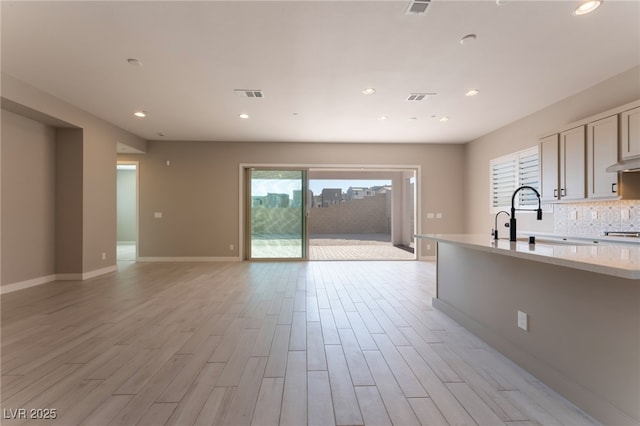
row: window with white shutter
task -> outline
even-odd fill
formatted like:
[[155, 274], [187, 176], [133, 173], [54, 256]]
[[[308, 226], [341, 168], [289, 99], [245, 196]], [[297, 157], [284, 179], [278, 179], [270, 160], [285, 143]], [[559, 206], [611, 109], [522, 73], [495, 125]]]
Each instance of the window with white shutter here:
[[[539, 182], [538, 149], [535, 147], [530, 149], [494, 159], [490, 161], [491, 197], [491, 211], [494, 213], [501, 210], [510, 208], [512, 195], [516, 188], [526, 185], [539, 189]], [[532, 206], [537, 207], [537, 198], [532, 191], [520, 191], [519, 196], [515, 201], [516, 207]]]

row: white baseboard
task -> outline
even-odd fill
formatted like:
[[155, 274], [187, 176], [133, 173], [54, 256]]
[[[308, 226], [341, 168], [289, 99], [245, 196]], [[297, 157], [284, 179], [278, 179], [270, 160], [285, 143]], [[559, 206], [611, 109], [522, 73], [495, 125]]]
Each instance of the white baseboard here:
[[36, 286], [44, 284], [51, 282], [56, 281], [58, 275], [52, 274], [54, 275], [50, 275], [32, 279], [14, 283], [8, 285], [0, 286], [0, 294], [4, 294]]
[[32, 279], [1, 286], [0, 287], [0, 294], [5, 294], [32, 287], [57, 281], [81, 281], [97, 277], [106, 274], [117, 271], [117, 265], [113, 265], [111, 266], [83, 273], [68, 273], [54, 274]]
[[139, 262], [207, 262], [230, 261], [239, 261], [243, 260], [239, 257], [138, 257], [137, 260]]
[[82, 273], [62, 273], [60, 274], [56, 274], [56, 281], [80, 281], [84, 278]]
[[111, 266], [87, 272], [81, 273], [68, 273], [56, 274], [56, 281], [81, 281], [89, 279], [96, 277], [113, 272], [117, 272], [117, 265], [113, 265]]
[[92, 278], [113, 272], [117, 272], [117, 265], [113, 265], [108, 267], [107, 267], [88, 272], [83, 273], [82, 276], [82, 280], [84, 280]]

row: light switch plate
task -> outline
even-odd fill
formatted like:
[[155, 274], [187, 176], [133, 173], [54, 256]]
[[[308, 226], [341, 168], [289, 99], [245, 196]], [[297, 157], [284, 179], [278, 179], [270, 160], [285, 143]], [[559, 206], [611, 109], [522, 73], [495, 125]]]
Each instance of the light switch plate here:
[[154, 212], [154, 218], [158, 219], [161, 218], [162, 218], [162, 212]]
[[525, 312], [519, 311], [518, 310], [517, 320], [517, 324], [519, 328], [525, 331], [528, 331], [528, 316]]
[[576, 210], [572, 210], [570, 214], [571, 220], [575, 220], [574, 221], [578, 219], [578, 211]]

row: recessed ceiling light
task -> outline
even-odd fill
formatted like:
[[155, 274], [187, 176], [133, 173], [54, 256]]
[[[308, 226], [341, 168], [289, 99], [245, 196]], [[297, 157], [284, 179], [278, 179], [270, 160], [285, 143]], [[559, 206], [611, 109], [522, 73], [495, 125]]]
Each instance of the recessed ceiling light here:
[[479, 90], [477, 89], [469, 89], [464, 95], [469, 97], [477, 95], [479, 92]]
[[383, 115], [384, 116], [380, 116], [376, 119], [379, 121], [383, 121], [388, 119], [388, 117]]
[[242, 119], [248, 119], [249, 117], [249, 115], [245, 113], [243, 113], [238, 116]]
[[470, 34], [466, 35], [460, 39], [460, 43], [464, 45], [466, 44], [470, 44], [475, 41], [477, 37], [476, 34]]
[[376, 90], [373, 88], [366, 88], [362, 90], [362, 93], [365, 95], [372, 95], [376, 93]]
[[148, 116], [148, 112], [146, 111], [137, 111], [133, 113], [135, 116], [140, 118], [144, 118]]
[[587, 14], [594, 11], [595, 10], [602, 4], [602, 0], [588, 0], [583, 2], [574, 10], [573, 14], [577, 16]]
[[127, 61], [130, 65], [135, 66], [141, 67], [142, 66], [142, 62], [135, 58], [128, 58]]
[[449, 117], [445, 116], [442, 117], [438, 120], [441, 122], [447, 122], [449, 121]]

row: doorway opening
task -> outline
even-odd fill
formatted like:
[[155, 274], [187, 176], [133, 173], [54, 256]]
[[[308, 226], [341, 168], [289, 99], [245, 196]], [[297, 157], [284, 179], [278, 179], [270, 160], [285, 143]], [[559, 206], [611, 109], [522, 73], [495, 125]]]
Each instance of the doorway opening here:
[[312, 193], [313, 201], [307, 216], [309, 239], [308, 260], [415, 260], [416, 256], [413, 236], [415, 232], [415, 170], [387, 170], [309, 169], [309, 188]]
[[138, 162], [119, 161], [116, 166], [117, 176], [117, 235], [116, 239], [117, 243], [117, 262], [135, 262], [138, 256]]

